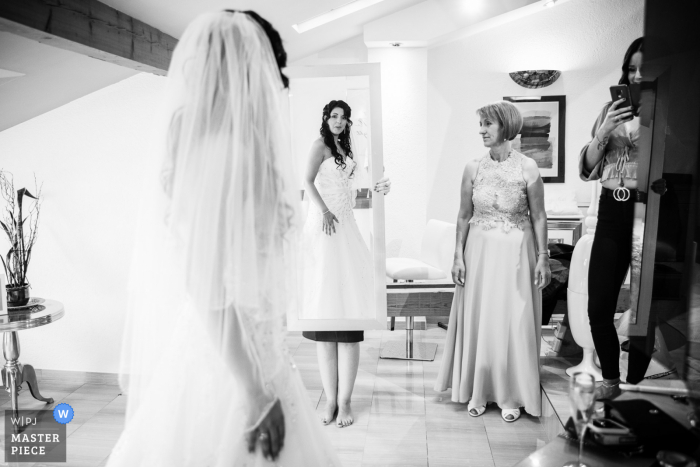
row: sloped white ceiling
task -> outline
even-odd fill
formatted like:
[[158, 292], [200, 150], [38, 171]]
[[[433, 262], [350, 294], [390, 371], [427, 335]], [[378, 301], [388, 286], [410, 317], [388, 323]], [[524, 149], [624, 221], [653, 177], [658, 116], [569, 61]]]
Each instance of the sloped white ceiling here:
[[[393, 15], [420, 3], [431, 3], [452, 17], [451, 29], [462, 27], [539, 0], [385, 0], [368, 8], [302, 34], [295, 32], [292, 25], [341, 6], [350, 0], [106, 0], [102, 1], [108, 5], [142, 21], [178, 39], [191, 19], [203, 12], [224, 9], [254, 10], [271, 22], [278, 29], [283, 39], [290, 63], [362, 34], [365, 25]], [[24, 75], [7, 77], [5, 72], [0, 78], [0, 132], [8, 128], [135, 74], [133, 70], [104, 62], [6, 33], [0, 31], [0, 69]], [[415, 24], [414, 28], [420, 28], [422, 24]]]
[[4, 130], [68, 103], [74, 100], [136, 74], [134, 70], [98, 60], [72, 52], [60, 49], [5, 32], [0, 32], [0, 69], [22, 74], [22, 76], [0, 80], [0, 131]]

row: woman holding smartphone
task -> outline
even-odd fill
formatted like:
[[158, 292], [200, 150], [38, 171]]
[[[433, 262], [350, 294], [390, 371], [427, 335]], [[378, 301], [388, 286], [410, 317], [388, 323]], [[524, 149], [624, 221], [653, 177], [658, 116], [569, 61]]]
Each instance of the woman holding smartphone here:
[[[591, 254], [589, 270], [588, 311], [594, 344], [599, 357], [604, 381], [596, 392], [598, 399], [613, 398], [620, 394], [619, 385], [620, 381], [619, 362], [620, 348], [614, 320], [619, 292], [630, 266], [635, 202], [637, 198], [637, 172], [639, 153], [639, 111], [624, 97], [604, 106], [593, 127], [592, 141], [582, 148], [579, 165], [580, 176], [584, 181], [599, 180], [603, 187], [599, 203], [598, 219]], [[624, 57], [619, 85], [638, 86], [642, 80], [643, 38], [637, 38], [629, 47]], [[650, 359], [644, 350], [646, 336], [630, 337], [628, 382], [635, 384], [643, 379]]]

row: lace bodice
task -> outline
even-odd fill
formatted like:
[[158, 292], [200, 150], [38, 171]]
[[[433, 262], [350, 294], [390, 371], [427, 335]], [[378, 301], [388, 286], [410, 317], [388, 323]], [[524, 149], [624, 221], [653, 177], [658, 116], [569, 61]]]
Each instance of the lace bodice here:
[[356, 192], [353, 188], [353, 176], [356, 166], [354, 159], [348, 157], [345, 161], [346, 165], [344, 170], [335, 163], [335, 159], [331, 157], [323, 161], [320, 166], [314, 183], [326, 205], [339, 221], [348, 216], [352, 216], [352, 209], [355, 205]]
[[503, 223], [503, 230], [507, 232], [514, 227], [522, 230], [524, 226], [529, 220], [529, 208], [526, 189], [526, 183], [523, 176], [522, 162], [523, 154], [513, 150], [505, 161], [501, 162], [494, 161], [488, 154], [480, 160], [476, 177], [474, 181], [472, 198], [474, 213], [469, 223], [482, 226], [486, 229], [494, 228], [499, 221]]

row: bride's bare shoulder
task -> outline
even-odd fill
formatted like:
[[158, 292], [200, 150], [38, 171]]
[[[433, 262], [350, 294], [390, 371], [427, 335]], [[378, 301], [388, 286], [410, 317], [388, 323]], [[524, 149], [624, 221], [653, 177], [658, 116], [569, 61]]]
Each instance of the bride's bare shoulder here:
[[318, 159], [322, 160], [324, 159], [327, 148], [323, 139], [319, 138], [314, 140], [310, 148], [310, 154], [314, 159]]

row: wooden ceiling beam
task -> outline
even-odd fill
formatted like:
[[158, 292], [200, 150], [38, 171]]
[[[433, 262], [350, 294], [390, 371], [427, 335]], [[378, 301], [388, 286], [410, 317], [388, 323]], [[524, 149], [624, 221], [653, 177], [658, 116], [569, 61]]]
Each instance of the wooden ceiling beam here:
[[136, 70], [162, 75], [166, 74], [177, 40], [155, 28], [96, 0], [0, 0], [0, 31], [6, 31], [26, 38]]

